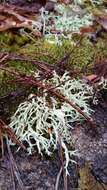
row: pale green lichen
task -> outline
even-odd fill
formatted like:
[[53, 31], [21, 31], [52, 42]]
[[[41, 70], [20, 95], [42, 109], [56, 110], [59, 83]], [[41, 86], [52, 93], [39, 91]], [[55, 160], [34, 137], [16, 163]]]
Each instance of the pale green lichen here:
[[[72, 130], [73, 122], [83, 119], [83, 117], [71, 106], [65, 102], [60, 102], [54, 98], [50, 96], [50, 105], [47, 99], [48, 95], [45, 91], [43, 97], [33, 97], [24, 102], [20, 104], [16, 112], [12, 118], [9, 127], [13, 128], [16, 134], [20, 141], [24, 141], [27, 142], [28, 146], [27, 151], [28, 149], [29, 154], [31, 154], [34, 150], [36, 145], [40, 154], [45, 153], [49, 155], [50, 155], [55, 152], [54, 151], [58, 149], [58, 146], [59, 138], [60, 136], [61, 145], [64, 152], [65, 164], [66, 174], [68, 174], [68, 165], [70, 161], [73, 161], [71, 155], [75, 155], [75, 151], [72, 151], [71, 144], [72, 146]], [[63, 84], [58, 87], [57, 88], [57, 90], [67, 97], [68, 99], [81, 108], [84, 113], [89, 117], [92, 112], [88, 103], [88, 101], [92, 94], [92, 88], [87, 85], [80, 80], [77, 81], [76, 79], [71, 80], [67, 72], [62, 77], [60, 77], [55, 73], [54, 72], [54, 77], [48, 81], [49, 82], [45, 81], [43, 82], [51, 83], [55, 86], [58, 86], [61, 82]], [[50, 130], [51, 132], [48, 131]]]
[[101, 5], [103, 2], [103, 0], [90, 0], [92, 4], [97, 5]]
[[107, 79], [106, 79], [103, 77], [101, 77], [99, 84], [98, 82], [99, 90], [103, 89], [107, 89]]
[[96, 96], [93, 97], [93, 104], [96, 104], [96, 106], [99, 102], [99, 98], [97, 94], [98, 94], [102, 91], [104, 90], [106, 94], [107, 88], [107, 79], [103, 77], [101, 77], [100, 80], [96, 85], [96, 90], [97, 88], [96, 92]]
[[[90, 1], [92, 4], [93, 5], [101, 5], [103, 2], [103, 0], [88, 0], [89, 3]], [[86, 1], [87, 2], [86, 0], [74, 0], [74, 3], [79, 5], [83, 5]]]
[[[46, 11], [42, 9], [41, 11], [41, 15], [43, 22], [43, 31], [44, 35], [47, 40], [49, 39], [49, 42], [51, 42], [51, 38], [55, 37], [54, 38], [54, 43], [58, 43], [59, 45], [59, 40], [58, 42], [59, 37], [61, 37], [71, 39], [73, 33], [78, 33], [80, 32], [80, 28], [89, 26], [93, 24], [93, 18], [92, 14], [87, 12], [82, 9], [75, 6], [71, 4], [72, 5], [67, 6], [63, 4], [56, 4], [55, 9], [57, 13], [56, 15], [53, 13], [49, 13]], [[56, 31], [56, 34], [52, 33], [52, 31]], [[79, 10], [76, 10], [77, 9]], [[52, 41], [53, 43], [53, 40]]]

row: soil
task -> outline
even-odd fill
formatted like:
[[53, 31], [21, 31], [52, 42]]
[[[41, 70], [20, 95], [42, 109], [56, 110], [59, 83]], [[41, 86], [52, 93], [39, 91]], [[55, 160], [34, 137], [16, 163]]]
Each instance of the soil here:
[[[16, 163], [20, 172], [20, 178], [22, 179], [24, 187], [24, 189], [35, 190], [54, 190], [55, 188], [56, 178], [58, 173], [60, 169], [58, 165], [58, 159], [57, 157], [52, 160], [52, 159], [44, 157], [40, 157], [36, 152], [34, 155], [30, 156], [28, 156], [25, 152], [21, 151], [22, 152], [14, 153], [16, 152], [13, 153], [15, 160]], [[0, 167], [0, 188], [3, 190], [12, 190], [12, 181], [10, 173], [10, 164], [8, 158], [6, 154], [2, 162], [1, 160]], [[69, 169], [70, 175], [68, 183], [68, 190], [75, 187], [76, 189], [78, 185], [78, 184], [76, 168], [75, 165], [72, 165]], [[59, 186], [59, 188], [63, 190], [63, 180], [61, 176], [61, 178]], [[17, 180], [16, 182], [16, 190], [20, 190], [20, 188], [18, 185]]]

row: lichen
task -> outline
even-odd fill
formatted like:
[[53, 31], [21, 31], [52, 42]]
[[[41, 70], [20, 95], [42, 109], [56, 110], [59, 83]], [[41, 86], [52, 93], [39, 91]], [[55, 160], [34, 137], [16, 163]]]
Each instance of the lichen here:
[[[27, 150], [30, 155], [35, 149], [36, 145], [40, 154], [46, 153], [46, 154], [50, 155], [54, 153], [54, 151], [58, 149], [58, 143], [60, 142], [64, 152], [65, 164], [66, 174], [68, 174], [68, 165], [71, 160], [72, 162], [72, 155], [75, 155], [75, 151], [72, 151], [72, 137], [71, 133], [73, 124], [73, 122], [83, 120], [79, 112], [67, 103], [65, 102], [60, 102], [53, 97], [50, 97], [51, 104], [47, 100], [49, 97], [45, 91], [43, 97], [36, 96], [36, 98], [30, 96], [28, 100], [20, 104], [16, 112], [12, 118], [9, 126], [14, 129], [15, 133], [19, 139], [19, 140], [23, 142], [27, 142], [28, 146]], [[44, 81], [46, 84], [51, 82], [54, 86], [58, 86], [57, 89], [60, 92], [75, 104], [79, 106], [85, 114], [89, 117], [92, 112], [88, 103], [88, 101], [92, 94], [92, 88], [87, 85], [80, 80], [75, 79], [71, 80], [67, 72], [61, 77], [54, 73], [54, 77], [48, 81]], [[58, 84], [62, 83], [62, 85]], [[37, 73], [36, 76], [37, 78]]]
[[[83, 27], [87, 26], [92, 25], [93, 21], [93, 18], [91, 14], [89, 13], [82, 14], [82, 8], [81, 11], [81, 15], [76, 12], [76, 15], [73, 11], [71, 6], [71, 8], [60, 4], [57, 4], [55, 9], [59, 14], [60, 15], [48, 14], [50, 15], [46, 14], [44, 15], [45, 19], [45, 23], [46, 23], [45, 27], [46, 33], [50, 34], [52, 29], [58, 30], [59, 31], [63, 33], [68, 32], [73, 32], [71, 33], [76, 32], [74, 33], [78, 32], [79, 32], [80, 28]], [[49, 25], [49, 20], [53, 19], [51, 20], [53, 20], [53, 24]]]

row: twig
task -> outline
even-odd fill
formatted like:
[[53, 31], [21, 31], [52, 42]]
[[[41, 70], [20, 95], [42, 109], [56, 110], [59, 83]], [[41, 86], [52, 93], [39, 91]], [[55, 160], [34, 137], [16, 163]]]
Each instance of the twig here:
[[4, 151], [3, 140], [2, 133], [2, 129], [0, 129], [0, 137], [1, 149], [1, 160], [4, 156]]
[[58, 132], [58, 140], [59, 150], [58, 154], [59, 152], [59, 156], [62, 168], [63, 173], [64, 185], [64, 190], [67, 190], [67, 176], [65, 171], [64, 164], [63, 151], [61, 141], [60, 135]]
[[60, 93], [56, 91], [51, 90], [51, 94], [52, 92], [55, 96], [56, 94], [56, 98], [57, 97], [61, 100], [62, 100], [67, 103], [77, 111], [79, 112], [79, 114], [83, 116], [88, 122], [90, 124], [94, 127], [95, 127], [95, 125], [90, 117], [89, 117], [76, 105], [70, 100], [65, 97], [65, 96]]
[[19, 172], [15, 161], [12, 154], [8, 141], [8, 137], [6, 137], [7, 149], [8, 149], [9, 157], [11, 165], [12, 173], [13, 173], [12, 176], [14, 174], [19, 184], [20, 188], [20, 190], [24, 190], [26, 188], [24, 188], [22, 180], [21, 180]]
[[[28, 61], [32, 63], [33, 65], [37, 66], [38, 69], [44, 73], [45, 72], [49, 74], [50, 72], [52, 76], [52, 71], [54, 70], [54, 66], [51, 65], [47, 63], [42, 61], [38, 61], [34, 59], [29, 58], [31, 57], [21, 56], [11, 53], [9, 53], [8, 55], [7, 53], [7, 57], [4, 53], [4, 56], [2, 55], [4, 58], [5, 56], [5, 61], [17, 60], [24, 61]], [[0, 62], [1, 64], [4, 60], [1, 59]]]
[[61, 174], [63, 169], [61, 165], [61, 167], [59, 171], [56, 179], [55, 190], [58, 190], [59, 182]]
[[[13, 166], [10, 160], [9, 160], [10, 162], [9, 161], [10, 165], [10, 173], [11, 171], [10, 175], [11, 173], [11, 178], [13, 190], [16, 190], [16, 188], [14, 176], [14, 171]], [[7, 157], [10, 159], [10, 155]], [[9, 151], [8, 150], [8, 152], [9, 152]]]
[[7, 126], [1, 118], [0, 120], [0, 128], [1, 134], [5, 135], [5, 134], [15, 143], [20, 147], [25, 150], [26, 150], [25, 146], [18, 140], [12, 129]]
[[68, 181], [66, 173], [64, 171], [63, 177], [64, 175], [64, 190], [65, 190], [69, 189], [67, 187], [68, 184], [67, 181]]
[[2, 54], [0, 58], [0, 63], [2, 63], [8, 59], [9, 54], [7, 52], [6, 54]]
[[75, 50], [77, 47], [78, 49], [78, 44], [79, 46], [83, 38], [81, 35], [81, 37], [77, 42], [75, 46], [65, 55], [64, 56], [64, 57], [59, 60], [55, 63], [55, 70], [60, 70], [58, 69], [64, 70], [62, 69], [66, 70], [64, 69], [65, 65], [72, 54]]
[[78, 111], [80, 115], [81, 115], [86, 119], [88, 123], [92, 125], [92, 128], [93, 126], [95, 130], [95, 125], [90, 117], [89, 117], [76, 105], [70, 100], [67, 98], [62, 94], [58, 91], [53, 89], [54, 88], [53, 86], [49, 84], [45, 84], [40, 81], [37, 80], [32, 76], [27, 75], [19, 73], [15, 71], [5, 67], [4, 65], [0, 65], [0, 69], [3, 70], [7, 71], [9, 74], [17, 78], [16, 82], [26, 85], [26, 86], [39, 87], [41, 89], [49, 91], [47, 92], [49, 93], [57, 98], [61, 101], [63, 101], [67, 103], [77, 111]]

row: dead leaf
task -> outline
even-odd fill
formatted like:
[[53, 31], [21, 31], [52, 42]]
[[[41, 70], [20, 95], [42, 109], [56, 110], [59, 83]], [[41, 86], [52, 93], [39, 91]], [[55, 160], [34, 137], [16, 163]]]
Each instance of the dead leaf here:
[[26, 28], [32, 31], [34, 35], [39, 36], [41, 36], [41, 32], [40, 31], [42, 26], [40, 22], [38, 20], [38, 15], [34, 14], [31, 14], [28, 10], [20, 8], [21, 7], [17, 7], [12, 5], [4, 4], [5, 5], [0, 5], [0, 31], [3, 31], [14, 28]]
[[95, 16], [95, 21], [103, 27], [101, 28], [105, 28], [103, 29], [107, 30], [107, 13], [104, 11], [99, 10], [95, 9], [93, 11], [94, 18]]
[[58, 0], [59, 3], [63, 3], [67, 5], [72, 2], [69, 0]]
[[95, 80], [98, 76], [94, 74], [86, 76], [83, 77], [83, 80], [84, 78], [87, 82], [91, 82]]
[[80, 28], [80, 33], [82, 34], [86, 34], [89, 33], [87, 34], [92, 33], [96, 32], [94, 28], [90, 26], [88, 27], [84, 27]]
[[107, 16], [102, 16], [104, 15], [97, 17], [96, 16], [96, 20], [106, 31], [107, 29]]

